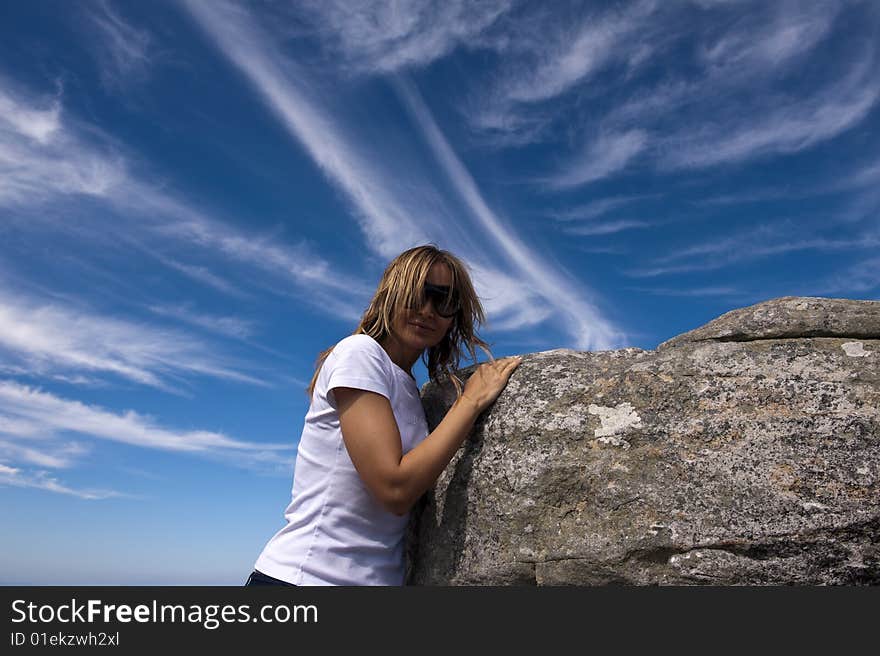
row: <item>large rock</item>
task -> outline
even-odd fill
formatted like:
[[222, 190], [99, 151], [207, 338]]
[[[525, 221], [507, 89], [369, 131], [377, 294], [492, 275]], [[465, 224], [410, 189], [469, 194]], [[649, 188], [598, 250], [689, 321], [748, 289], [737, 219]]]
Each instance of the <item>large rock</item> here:
[[[525, 356], [501, 397], [484, 415], [414, 517], [409, 538], [411, 584], [855, 584], [880, 583], [880, 302], [809, 298], [781, 298], [725, 314], [705, 326], [661, 344], [655, 352], [632, 348], [606, 352], [549, 351]], [[430, 427], [439, 422], [456, 396], [451, 385], [427, 384], [422, 392]]]

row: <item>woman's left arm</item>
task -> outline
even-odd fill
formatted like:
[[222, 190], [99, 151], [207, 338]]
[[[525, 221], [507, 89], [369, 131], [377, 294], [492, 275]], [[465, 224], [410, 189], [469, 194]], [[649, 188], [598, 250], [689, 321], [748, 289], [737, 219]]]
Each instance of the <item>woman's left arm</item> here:
[[397, 515], [405, 515], [427, 489], [432, 487], [472, 428], [477, 416], [494, 401], [506, 385], [510, 376], [519, 363], [519, 359], [511, 358], [481, 365], [468, 381], [461, 397], [455, 402], [439, 425], [419, 445], [403, 455], [399, 431], [389, 400], [380, 394], [359, 389], [340, 387], [334, 388], [344, 442], [355, 467], [367, 487], [385, 508]]

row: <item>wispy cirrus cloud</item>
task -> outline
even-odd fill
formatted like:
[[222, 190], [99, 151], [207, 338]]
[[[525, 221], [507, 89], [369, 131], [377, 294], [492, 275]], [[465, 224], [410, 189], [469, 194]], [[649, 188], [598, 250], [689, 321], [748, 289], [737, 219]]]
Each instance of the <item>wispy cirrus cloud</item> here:
[[[7, 461], [57, 469], [69, 468], [91, 450], [80, 442], [65, 442], [53, 440], [51, 434], [47, 433], [44, 425], [38, 422], [32, 422], [0, 415], [0, 458]], [[27, 424], [26, 430], [22, 430], [22, 424]]]
[[[172, 269], [217, 290], [241, 296], [240, 290], [203, 264], [192, 264], [172, 255], [182, 243], [199, 248], [214, 261], [232, 261], [262, 270], [276, 278], [293, 283], [301, 301], [348, 321], [359, 318], [363, 297], [370, 292], [361, 281], [338, 270], [328, 276], [329, 262], [304, 243], [288, 244], [256, 235], [213, 217], [134, 171], [133, 158], [96, 128], [65, 117], [59, 97], [38, 98], [16, 90], [0, 75], [0, 207], [29, 210], [35, 224], [42, 225], [47, 221], [41, 208], [48, 204], [63, 202], [71, 209], [77, 201], [88, 199], [103, 202], [115, 220], [105, 218], [79, 222], [75, 227], [64, 221], [57, 226], [64, 231], [74, 230], [102, 238], [109, 232], [118, 231], [120, 243], [148, 252]], [[146, 245], [157, 240], [161, 243], [152, 249]]]
[[117, 413], [77, 401], [65, 399], [40, 389], [9, 381], [0, 380], [0, 411], [8, 417], [40, 426], [46, 434], [73, 433], [139, 447], [181, 452], [206, 453], [229, 450], [237, 452], [286, 450], [292, 448], [289, 444], [280, 444], [251, 442], [234, 439], [218, 432], [205, 430], [181, 431], [158, 426], [152, 419], [132, 411]]
[[[515, 48], [501, 38], [512, 73], [476, 100], [469, 100], [467, 113], [473, 128], [493, 135], [489, 143], [520, 146], [531, 141], [557, 143], [566, 151], [572, 143], [586, 143], [565, 167], [541, 178], [556, 188], [572, 188], [616, 177], [636, 160], [662, 173], [742, 163], [754, 159], [797, 153], [830, 140], [860, 124], [876, 106], [880, 92], [876, 48], [871, 37], [872, 12], [865, 8], [864, 25], [836, 55], [834, 72], [814, 57], [831, 36], [842, 12], [860, 12], [860, 3], [750, 3], [753, 9], [743, 13], [741, 3], [707, 3], [697, 15], [688, 5], [634, 2], [601, 15], [572, 10], [539, 22], [541, 38]], [[694, 55], [685, 67], [659, 70], [653, 80], [636, 74], [653, 68], [659, 55], [677, 43]], [[613, 66], [628, 68], [627, 74], [601, 77], [601, 96], [590, 85]], [[817, 72], [807, 85], [799, 75], [813, 60]], [[529, 12], [511, 17], [513, 34]], [[543, 128], [563, 114], [568, 117], [552, 131]], [[542, 64], [529, 68], [529, 57]], [[589, 104], [589, 111], [576, 109]]]
[[[556, 222], [556, 227], [564, 234], [580, 236], [597, 236], [614, 234], [628, 230], [655, 227], [652, 223], [644, 220], [627, 218], [609, 218], [602, 220], [605, 215], [617, 213], [620, 208], [628, 207], [638, 202], [657, 197], [654, 195], [634, 195], [630, 196], [617, 196], [597, 199], [589, 203], [551, 212], [547, 215]], [[591, 252], [604, 252], [595, 250]]]
[[605, 178], [622, 170], [645, 149], [648, 143], [648, 134], [641, 130], [629, 130], [622, 132], [603, 132], [588, 146], [583, 154], [565, 166], [561, 171], [545, 180], [546, 184], [552, 188], [558, 189], [579, 186]]
[[[408, 247], [427, 240], [442, 223], [444, 235], [466, 232], [432, 219], [423, 206], [416, 211], [406, 211], [398, 196], [389, 191], [400, 174], [385, 173], [379, 165], [366, 166], [358, 156], [355, 141], [315, 100], [306, 98], [295, 83], [307, 84], [305, 73], [292, 74], [299, 68], [275, 49], [272, 38], [243, 7], [229, 3], [205, 3], [193, 1], [186, 4], [197, 21], [215, 41], [218, 47], [245, 75], [272, 111], [327, 175], [331, 182], [344, 191], [361, 219], [361, 226], [372, 250], [386, 257], [392, 257]], [[473, 180], [457, 158], [418, 97], [401, 84], [400, 94], [416, 119], [428, 143], [479, 226], [507, 260], [507, 266], [518, 272], [541, 303], [576, 319], [571, 330], [580, 345], [609, 345], [620, 336], [593, 305], [571, 291], [572, 285], [531, 253], [488, 207]], [[476, 265], [478, 281], [495, 268], [463, 241], [458, 250], [467, 254]], [[510, 314], [502, 325], [523, 325], [524, 318], [542, 315], [505, 307]], [[526, 295], [515, 296], [522, 302]], [[423, 217], [415, 222], [412, 216]]]
[[652, 0], [641, 1], [602, 11], [569, 6], [560, 7], [538, 4], [521, 11], [505, 23], [505, 33], [484, 38], [483, 42], [497, 51], [502, 59], [501, 70], [488, 85], [483, 85], [466, 104], [463, 114], [477, 133], [489, 133], [498, 146], [518, 145], [543, 140], [547, 126], [571, 105], [561, 101], [565, 95], [588, 87], [593, 78], [613, 66], [625, 67], [630, 73], [650, 60], [652, 53], [665, 48], [668, 38], [663, 30], [655, 29], [658, 4]]
[[729, 286], [716, 286], [714, 287], [682, 288], [660, 287], [628, 287], [629, 290], [661, 296], [696, 297], [721, 297], [738, 296], [744, 294], [741, 290], [737, 288]]
[[790, 65], [792, 60], [811, 51], [828, 33], [842, 5], [836, 2], [790, 3], [767, 4], [765, 10], [746, 14], [735, 20], [729, 28], [718, 36], [701, 44], [699, 54], [707, 66], [722, 69], [715, 74], [738, 75], [744, 69], [776, 69]]
[[[587, 81], [591, 77], [616, 60], [629, 58], [633, 54], [631, 36], [647, 26], [647, 21], [655, 11], [657, 3], [652, 0], [634, 2], [627, 8], [612, 10], [603, 15], [583, 17], [572, 26], [562, 14], [551, 22], [553, 32], [535, 43], [534, 63], [524, 71], [520, 70], [503, 83], [497, 93], [504, 104], [521, 103], [532, 103], [552, 99]], [[647, 53], [642, 51], [640, 57], [646, 57]]]
[[255, 322], [232, 316], [220, 316], [196, 311], [190, 303], [172, 305], [168, 304], [149, 306], [149, 310], [159, 316], [175, 319], [183, 323], [228, 337], [238, 339], [247, 339], [254, 335], [256, 329]]
[[248, 296], [239, 287], [204, 265], [181, 262], [174, 258], [154, 251], [149, 251], [149, 253], [167, 267], [172, 269], [195, 281], [226, 295], [241, 297]]
[[345, 135], [342, 127], [316, 105], [299, 87], [307, 77], [297, 64], [280, 53], [269, 34], [265, 32], [245, 8], [226, 1], [205, 3], [195, 0], [188, 0], [184, 3], [195, 20], [216, 44], [218, 48], [244, 75], [285, 128], [306, 150], [316, 164], [334, 185], [344, 192], [350, 201], [371, 248], [385, 257], [392, 257], [409, 247], [427, 241], [424, 231], [411, 219], [418, 211], [406, 212], [395, 200], [390, 191], [394, 186], [377, 171], [377, 164], [361, 153]]
[[869, 257], [860, 260], [851, 265], [819, 282], [815, 294], [863, 294], [869, 292], [880, 294], [880, 257]]
[[475, 38], [492, 25], [513, 6], [513, 0], [494, 0], [476, 3], [460, 0], [433, 2], [429, 0], [407, 0], [403, 2], [392, 0], [364, 3], [354, 3], [343, 0], [312, 1], [297, 4], [298, 9], [304, 13], [322, 36], [325, 47], [347, 68], [353, 71], [379, 74], [392, 73], [408, 67], [421, 67], [445, 56], [458, 47], [471, 47]]
[[265, 385], [264, 381], [246, 373], [236, 364], [188, 334], [104, 316], [57, 303], [46, 303], [0, 289], [0, 348], [8, 362], [17, 362], [33, 375], [82, 373], [116, 377], [160, 389], [173, 390], [171, 378], [204, 376], [257, 385]]
[[880, 236], [868, 233], [843, 237], [831, 238], [820, 235], [800, 235], [798, 227], [780, 223], [776, 225], [763, 226], [744, 234], [722, 239], [716, 239], [684, 248], [654, 260], [647, 265], [625, 271], [626, 275], [633, 277], [653, 277], [664, 275], [714, 270], [755, 259], [776, 255], [811, 250], [829, 252], [871, 249], [880, 246]]
[[72, 496], [87, 500], [98, 500], [110, 498], [127, 497], [133, 496], [118, 491], [92, 488], [80, 489], [74, 488], [62, 483], [49, 472], [42, 470], [32, 471], [0, 464], [0, 485], [29, 488], [34, 488], [56, 493]]
[[512, 268], [518, 271], [545, 303], [566, 319], [570, 334], [580, 348], [608, 348], [622, 340], [623, 336], [574, 285], [527, 248], [517, 236], [489, 207], [474, 180], [446, 140], [415, 88], [411, 85], [401, 82], [397, 88], [446, 174], [481, 228], [499, 248]]
[[874, 66], [874, 55], [871, 53], [851, 69], [845, 78], [822, 89], [808, 98], [772, 99], [772, 106], [756, 109], [757, 120], [751, 115], [747, 120], [740, 117], [733, 117], [716, 125], [707, 124], [666, 138], [667, 145], [660, 160], [661, 165], [676, 168], [700, 167], [741, 161], [769, 154], [786, 154], [800, 151], [837, 136], [860, 122], [876, 104], [880, 94], [880, 78]]
[[118, 10], [119, 6], [112, 5], [104, 0], [83, 5], [87, 18], [98, 38], [89, 41], [100, 69], [102, 78], [105, 84], [112, 87], [120, 87], [130, 84], [133, 80], [145, 77], [152, 63], [153, 39], [147, 30], [136, 27], [124, 19]]
[[23, 103], [7, 90], [0, 87], [0, 125], [2, 125], [4, 140], [25, 138], [30, 139], [41, 145], [48, 144], [61, 127], [60, 115], [61, 111], [61, 104], [57, 97], [43, 102], [41, 107], [32, 107]]
[[58, 195], [79, 195], [93, 197], [108, 197], [126, 178], [123, 159], [110, 149], [84, 143], [65, 129], [59, 96], [35, 101], [17, 92], [0, 75], [0, 207], [38, 204]]
[[563, 229], [566, 234], [582, 236], [595, 236], [613, 234], [628, 230], [651, 227], [651, 224], [645, 221], [637, 220], [610, 220], [608, 221], [600, 221], [577, 225], [578, 226], [569, 226]]
[[760, 203], [800, 198], [816, 194], [816, 190], [796, 192], [786, 189], [747, 190], [739, 193], [722, 194], [701, 198], [693, 203], [699, 206], [722, 206], [748, 204]]
[[[260, 327], [256, 320], [242, 318], [238, 316], [223, 316], [198, 310], [193, 303], [184, 302], [176, 304], [163, 303], [150, 305], [147, 309], [155, 315], [175, 321], [187, 326], [196, 328], [204, 332], [239, 341], [251, 347], [272, 355], [275, 361], [290, 360], [290, 354], [286, 354], [266, 346], [255, 339]], [[287, 375], [279, 375], [279, 381], [290, 383], [299, 387], [308, 387], [308, 383]]]
[[538, 291], [516, 274], [502, 271], [499, 267], [483, 263], [484, 258], [475, 253], [463, 253], [459, 253], [467, 256], [467, 263], [474, 285], [487, 316], [488, 327], [493, 330], [510, 331], [528, 329], [546, 320], [554, 311]]
[[0, 456], [6, 463], [0, 463], [0, 484], [35, 488], [92, 499], [131, 495], [107, 490], [76, 489], [62, 483], [43, 469], [32, 469], [28, 465], [58, 469], [73, 467], [89, 449], [81, 443], [65, 441], [71, 434], [88, 439], [114, 442], [141, 448], [191, 454], [248, 468], [265, 469], [291, 466], [293, 457], [283, 453], [292, 450], [292, 445], [238, 440], [219, 432], [206, 430], [178, 430], [161, 426], [151, 418], [132, 411], [114, 412], [100, 407], [61, 397], [37, 388], [6, 380], [0, 380]]
[[576, 222], [592, 220], [621, 208], [646, 199], [654, 198], [657, 196], [639, 195], [631, 196], [615, 196], [596, 199], [588, 203], [550, 212], [548, 214], [553, 220], [564, 222]]
[[842, 185], [858, 187], [872, 187], [875, 189], [880, 187], [880, 160], [868, 164], [859, 170], [854, 174], [841, 181], [840, 184]]
[[601, 117], [603, 124], [614, 130], [650, 129], [651, 141], [645, 145], [646, 155], [661, 171], [735, 164], [757, 158], [795, 153], [829, 140], [858, 125], [876, 105], [880, 92], [876, 46], [863, 34], [854, 37], [834, 74], [818, 74], [810, 85], [789, 85], [783, 94], [778, 80], [793, 78], [831, 32], [842, 3], [781, 3], [759, 7], [749, 14], [740, 14], [719, 34], [720, 20], [704, 30], [686, 36], [697, 44], [696, 74], [667, 76], [646, 91], [644, 86], [635, 86], [627, 101], [617, 104]]

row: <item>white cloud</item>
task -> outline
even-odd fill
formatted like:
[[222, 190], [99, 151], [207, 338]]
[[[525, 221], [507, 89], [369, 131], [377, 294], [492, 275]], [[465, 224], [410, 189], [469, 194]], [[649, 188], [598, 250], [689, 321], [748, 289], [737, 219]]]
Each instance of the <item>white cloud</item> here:
[[46, 105], [47, 101], [32, 102], [4, 87], [0, 77], [0, 206], [34, 205], [57, 195], [79, 195], [99, 197], [108, 197], [126, 178], [124, 161], [112, 152], [103, 152], [71, 136], [62, 123], [60, 100], [53, 98], [48, 109], [35, 108], [34, 105]]
[[592, 220], [619, 208], [647, 198], [652, 198], [652, 196], [638, 195], [640, 196], [620, 196], [601, 198], [586, 204], [568, 208], [564, 210], [553, 212], [548, 215], [558, 221], [583, 221]]
[[791, 191], [787, 187], [783, 189], [760, 189], [752, 191], [744, 191], [737, 193], [705, 197], [693, 202], [695, 205], [706, 206], [716, 206], [735, 205], [757, 203], [762, 203], [768, 201], [789, 200], [804, 197], [818, 193], [815, 189], [798, 192]]
[[0, 464], [0, 484], [33, 488], [90, 499], [130, 495], [110, 490], [78, 489], [64, 484], [44, 470], [32, 470], [27, 466], [56, 469], [76, 467], [90, 450], [90, 444], [68, 440], [70, 434], [86, 438], [115, 442], [141, 448], [191, 454], [231, 465], [264, 471], [284, 469], [286, 473], [293, 464], [292, 445], [238, 440], [215, 430], [179, 430], [160, 425], [152, 418], [130, 410], [118, 412], [58, 396], [40, 389], [8, 380], [0, 380], [0, 459], [11, 464]]
[[351, 322], [360, 318], [364, 299], [368, 300], [372, 289], [361, 279], [340, 271], [304, 242], [291, 245], [280, 243], [276, 239], [244, 232], [226, 224], [206, 218], [199, 212], [173, 199], [147, 189], [139, 194], [130, 196], [140, 208], [155, 208], [160, 214], [175, 219], [153, 227], [153, 232], [173, 242], [183, 241], [188, 244], [198, 246], [213, 254], [219, 254], [295, 284], [299, 299], [341, 320]]
[[841, 184], [856, 186], [870, 186], [876, 188], [880, 187], [880, 159], [872, 164], [866, 166], [845, 180]]
[[0, 456], [7, 464], [0, 465], [0, 484], [34, 487], [62, 494], [71, 494], [85, 498], [105, 498], [109, 496], [129, 496], [116, 492], [96, 490], [77, 490], [64, 485], [44, 471], [34, 471], [23, 468], [20, 464], [54, 468], [74, 467], [89, 450], [89, 445], [64, 440], [70, 434], [142, 448], [189, 454], [236, 466], [265, 471], [289, 470], [293, 463], [293, 445], [238, 440], [215, 430], [179, 430], [160, 425], [152, 418], [130, 410], [118, 412], [57, 396], [46, 391], [7, 380], [0, 380]]
[[553, 309], [539, 291], [520, 278], [503, 272], [495, 267], [482, 265], [478, 260], [469, 260], [469, 265], [474, 285], [487, 316], [488, 327], [494, 330], [519, 330], [539, 324], [552, 315]]
[[23, 363], [32, 374], [82, 372], [114, 375], [137, 383], [169, 390], [168, 377], [202, 375], [252, 384], [264, 385], [262, 381], [240, 371], [220, 354], [211, 351], [206, 345], [186, 334], [90, 313], [68, 306], [40, 302], [0, 289], [0, 348], [8, 357]]
[[178, 452], [207, 453], [222, 451], [249, 452], [274, 451], [290, 449], [291, 445], [248, 442], [234, 439], [217, 432], [202, 430], [181, 431], [158, 426], [150, 418], [131, 411], [126, 411], [120, 414], [76, 401], [65, 399], [41, 390], [11, 381], [0, 380], [0, 412], [14, 419], [40, 424], [45, 432], [51, 434], [71, 432], [91, 437], [147, 448]]
[[154, 305], [147, 308], [152, 312], [160, 316], [172, 318], [184, 323], [212, 332], [236, 339], [247, 339], [255, 334], [255, 323], [238, 317], [220, 316], [197, 312], [188, 304], [181, 304], [177, 305]]
[[[805, 95], [780, 96], [776, 91], [755, 95], [755, 82], [768, 72], [758, 66], [753, 77], [744, 69], [735, 77], [716, 74], [697, 81], [666, 83], [647, 95], [637, 96], [611, 112], [605, 120], [608, 125], [626, 134], [627, 126], [654, 124], [651, 144], [635, 142], [632, 147], [644, 146], [646, 157], [655, 161], [660, 169], [700, 168], [747, 161], [758, 157], [795, 153], [832, 139], [859, 124], [876, 105], [880, 94], [880, 77], [876, 76], [873, 52], [867, 52], [851, 65], [847, 74]], [[595, 153], [591, 151], [584, 160], [588, 179], [604, 172], [616, 172], [613, 165], [603, 165], [602, 150]], [[619, 151], [619, 159], [625, 161], [628, 152], [625, 141]], [[608, 161], [614, 163], [616, 149], [609, 149]], [[571, 178], [578, 180], [576, 166]]]
[[652, 55], [666, 47], [669, 38], [656, 15], [659, 5], [653, 0], [636, 1], [621, 9], [616, 8], [600, 13], [572, 12], [571, 8], [560, 10], [554, 6], [537, 4], [520, 13], [506, 25], [510, 33], [485, 41], [494, 45], [501, 57], [501, 71], [491, 83], [481, 87], [465, 114], [474, 131], [491, 133], [493, 142], [500, 146], [518, 145], [541, 140], [549, 123], [571, 107], [561, 98], [567, 93], [588, 88], [594, 77], [616, 64], [629, 69], [620, 79], [626, 79], [651, 60]]
[[512, 0], [495, 0], [476, 3], [465, 0], [446, 0], [440, 3], [429, 0], [382, 0], [375, 2], [352, 2], [345, 0], [322, 0], [299, 3], [298, 7], [308, 15], [337, 57], [343, 61], [345, 66], [354, 70], [372, 73], [390, 73], [404, 68], [424, 66], [447, 55], [459, 46], [470, 47], [478, 35], [488, 28], [512, 6]]
[[527, 329], [541, 324], [554, 316], [554, 309], [542, 303], [536, 303], [532, 308], [519, 303], [510, 305], [511, 312], [506, 313], [498, 312], [493, 312], [488, 321], [488, 328], [497, 331], [508, 331], [512, 332]]
[[[616, 59], [625, 58], [632, 53], [632, 43], [629, 38], [653, 13], [656, 2], [636, 2], [626, 10], [598, 17], [590, 16], [574, 27], [560, 21], [556, 23], [557, 32], [542, 39], [537, 53], [538, 61], [531, 70], [517, 75], [507, 82], [502, 92], [505, 102], [531, 103], [550, 99], [564, 93], [577, 84], [581, 84]], [[639, 56], [643, 62], [648, 53], [643, 50]]]
[[734, 22], [732, 27], [716, 41], [703, 46], [701, 55], [709, 66], [725, 69], [717, 74], [730, 74], [731, 70], [746, 68], [779, 68], [790, 64], [793, 59], [810, 51], [829, 33], [836, 15], [840, 8], [839, 3], [814, 2], [810, 3], [772, 3], [765, 8], [773, 15], [768, 16], [761, 10]]
[[624, 169], [631, 160], [644, 151], [648, 144], [648, 137], [646, 132], [636, 129], [623, 132], [602, 132], [595, 141], [588, 146], [584, 154], [568, 165], [559, 173], [547, 179], [547, 184], [553, 188], [569, 188], [593, 182], [607, 177]]
[[[538, 16], [532, 31], [540, 35], [519, 48], [498, 48], [503, 55], [501, 82], [487, 85], [479, 101], [471, 101], [468, 116], [473, 129], [493, 135], [488, 143], [504, 146], [559, 139], [559, 135], [591, 134], [600, 126], [604, 134], [588, 145], [585, 152], [549, 181], [557, 188], [571, 187], [615, 176], [639, 153], [663, 170], [714, 166], [764, 156], [797, 152], [833, 138], [861, 122], [876, 104], [880, 87], [874, 50], [869, 42], [861, 61], [851, 62], [852, 51], [839, 55], [841, 64], [851, 66], [842, 83], [821, 83], [828, 78], [826, 66], [813, 57], [830, 35], [844, 4], [831, 2], [801, 3], [759, 3], [746, 12], [727, 3], [710, 3], [695, 15], [694, 8], [669, 3], [635, 2], [596, 16], [540, 10], [516, 16], [511, 25], [512, 34], [529, 33], [519, 22]], [[645, 91], [646, 80], [637, 76], [637, 69], [657, 65], [659, 52], [671, 51], [674, 43], [697, 55], [694, 62], [675, 56], [687, 66], [664, 68], [651, 90]], [[630, 68], [594, 89], [591, 84], [597, 75], [627, 61]], [[806, 94], [799, 76], [806, 66], [815, 66]], [[853, 51], [859, 46], [859, 38], [852, 38]]]
[[[198, 22], [215, 41], [220, 49], [248, 78], [285, 127], [305, 148], [330, 179], [344, 191], [358, 212], [370, 246], [378, 254], [390, 258], [416, 243], [425, 243], [440, 223], [426, 215], [424, 206], [413, 205], [413, 211], [408, 211], [393, 192], [398, 175], [385, 174], [378, 164], [367, 166], [341, 128], [325, 110], [307, 99], [293, 80], [304, 86], [308, 77], [294, 63], [278, 54], [269, 35], [262, 31], [243, 8], [227, 3], [202, 3], [193, 1], [186, 4]], [[487, 207], [472, 180], [434, 126], [416, 106], [409, 103], [436, 155], [480, 225], [504, 253], [510, 266], [522, 272], [534, 291], [547, 303], [563, 311], [567, 316], [576, 315], [570, 330], [580, 345], [609, 345], [617, 335], [591, 304], [567, 290], [573, 284], [555, 274], [524, 247]], [[444, 224], [443, 234], [447, 240], [464, 231]], [[459, 244], [458, 252], [475, 254], [464, 237]], [[486, 268], [485, 257], [469, 257], [470, 261]], [[510, 319], [517, 326], [522, 320]], [[510, 312], [521, 317], [526, 313]]]
[[860, 260], [839, 272], [828, 277], [817, 285], [816, 294], [835, 294], [839, 293], [852, 294], [856, 293], [861, 294], [874, 291], [880, 292], [880, 257], [873, 257]]
[[724, 286], [717, 287], [687, 288], [659, 288], [629, 287], [630, 290], [661, 296], [700, 297], [716, 297], [737, 296], [743, 293], [734, 287]]
[[0, 485], [5, 485], [17, 487], [35, 488], [76, 497], [88, 500], [97, 500], [120, 497], [129, 497], [132, 496], [112, 490], [94, 489], [75, 489], [61, 483], [46, 471], [29, 472], [0, 465]]
[[703, 44], [699, 62], [704, 68], [694, 76], [666, 76], [647, 93], [636, 88], [627, 101], [615, 104], [601, 120], [608, 130], [650, 129], [652, 141], [645, 157], [653, 159], [661, 170], [706, 167], [742, 162], [759, 157], [795, 153], [831, 139], [859, 124], [876, 105], [880, 94], [880, 78], [876, 73], [876, 47], [856, 40], [836, 66], [844, 71], [830, 76], [818, 65], [809, 86], [789, 84], [809, 63], [825, 37], [829, 35], [840, 6], [832, 3], [772, 4], [744, 17], [738, 16], [726, 33], [713, 41], [712, 27], [689, 35]]
[[585, 253], [599, 255], [624, 255], [630, 252], [628, 249], [618, 246], [610, 247], [605, 246], [597, 247], [588, 246], [586, 247], [581, 247], [580, 250]]
[[239, 291], [214, 272], [201, 265], [194, 265], [143, 245], [149, 240], [164, 239], [167, 245], [178, 250], [181, 243], [202, 248], [210, 256], [234, 260], [294, 283], [300, 300], [346, 321], [356, 320], [361, 314], [360, 302], [370, 291], [362, 281], [337, 270], [330, 275], [329, 262], [304, 244], [288, 245], [239, 230], [226, 223], [209, 218], [205, 213], [175, 197], [169, 192], [132, 175], [130, 160], [93, 126], [80, 126], [62, 121], [60, 101], [53, 98], [50, 109], [39, 109], [47, 103], [7, 89], [0, 77], [0, 207], [30, 210], [37, 225], [46, 221], [41, 210], [44, 203], [63, 201], [71, 204], [80, 196], [101, 199], [114, 213], [113, 218], [91, 223], [84, 221], [75, 228], [81, 232], [93, 230], [96, 238], [116, 229], [131, 244], [153, 255], [169, 267], [218, 290], [240, 295]]
[[576, 289], [575, 283], [550, 267], [528, 248], [504, 222], [489, 208], [472, 177], [449, 145], [418, 93], [412, 86], [402, 83], [397, 85], [398, 91], [418, 123], [424, 136], [449, 179], [480, 227], [503, 254], [512, 269], [517, 270], [533, 291], [542, 297], [544, 302], [566, 319], [567, 330], [580, 349], [604, 349], [618, 344], [623, 338], [622, 334], [604, 318], [598, 308]]
[[[52, 100], [45, 109], [34, 108], [25, 106], [13, 97], [4, 89], [0, 88], [0, 121], [6, 124], [6, 130], [10, 129], [19, 135], [33, 140], [42, 145], [48, 144], [61, 127], [60, 115], [61, 111], [60, 102], [56, 99]], [[6, 138], [11, 138], [7, 133]]]
[[404, 212], [389, 192], [389, 181], [376, 172], [381, 166], [358, 152], [330, 116], [306, 97], [296, 82], [307, 77], [297, 64], [279, 54], [272, 44], [272, 38], [262, 31], [245, 9], [227, 2], [214, 1], [209, 3], [187, 0], [186, 5], [192, 15], [228, 59], [241, 70], [285, 128], [306, 150], [325, 175], [345, 193], [353, 205], [371, 248], [382, 255], [389, 258], [412, 246], [427, 241], [425, 234], [410, 218], [418, 212]]
[[173, 258], [161, 254], [157, 252], [150, 252], [153, 256], [166, 266], [179, 272], [195, 281], [222, 293], [227, 295], [241, 297], [246, 296], [244, 292], [225, 278], [211, 270], [207, 266], [180, 262]]
[[0, 437], [5, 435], [6, 439], [0, 439], [0, 454], [5, 460], [45, 467], [56, 469], [72, 467], [88, 449], [83, 445], [75, 442], [71, 443], [56, 443], [51, 441], [52, 433], [48, 432], [46, 427], [38, 422], [30, 422], [37, 424], [40, 434], [40, 440], [22, 441], [20, 436], [11, 435], [0, 426]]
[[715, 239], [679, 250], [654, 260], [654, 266], [646, 266], [626, 271], [626, 275], [634, 277], [651, 277], [672, 274], [714, 270], [758, 258], [800, 251], [813, 250], [829, 252], [867, 249], [880, 247], [880, 237], [865, 235], [833, 239], [820, 236], [798, 236], [799, 226], [777, 225], [759, 228], [748, 233], [724, 239]]
[[855, 76], [811, 99], [794, 99], [781, 106], [745, 120], [738, 120], [719, 126], [705, 126], [690, 134], [682, 133], [667, 140], [669, 146], [661, 160], [664, 165], [675, 168], [702, 167], [745, 160], [768, 154], [785, 154], [800, 151], [832, 138], [859, 123], [875, 105], [880, 95], [880, 80], [860, 76]]
[[88, 16], [98, 35], [97, 39], [90, 40], [90, 44], [96, 52], [96, 59], [100, 67], [103, 81], [112, 86], [123, 86], [144, 75], [151, 64], [152, 37], [147, 30], [137, 28], [127, 22], [108, 1], [90, 2], [87, 10]]
[[614, 221], [597, 222], [570, 227], [565, 228], [564, 232], [568, 234], [582, 236], [595, 236], [613, 234], [627, 230], [651, 227], [650, 223], [644, 221], [632, 220], [618, 220]]

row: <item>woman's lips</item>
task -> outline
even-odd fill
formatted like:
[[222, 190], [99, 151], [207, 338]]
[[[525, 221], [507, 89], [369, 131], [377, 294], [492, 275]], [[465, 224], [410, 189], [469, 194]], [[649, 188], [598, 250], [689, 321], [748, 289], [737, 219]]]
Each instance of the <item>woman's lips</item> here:
[[430, 327], [424, 324], [423, 324], [416, 322], [410, 322], [412, 326], [413, 326], [423, 331], [429, 332], [433, 332], [433, 328]]

